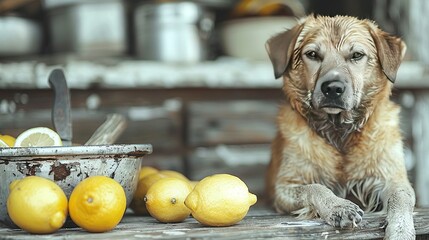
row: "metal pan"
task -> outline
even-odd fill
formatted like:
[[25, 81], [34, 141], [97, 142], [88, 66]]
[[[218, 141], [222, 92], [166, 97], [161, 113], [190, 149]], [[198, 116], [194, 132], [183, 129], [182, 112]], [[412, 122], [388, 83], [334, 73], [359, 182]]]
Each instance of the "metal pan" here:
[[40, 176], [55, 181], [64, 191], [68, 198], [75, 186], [84, 179], [90, 176], [101, 175], [111, 177], [121, 184], [125, 191], [127, 199], [127, 206], [131, 201], [137, 186], [139, 172], [141, 167], [141, 163], [144, 156], [152, 152], [152, 146], [149, 144], [119, 144], [115, 145], [83, 146], [43, 147], [15, 148], [0, 148], [0, 222], [12, 227], [13, 224], [7, 213], [7, 208], [6, 204], [9, 193], [9, 184], [14, 180], [33, 175]]

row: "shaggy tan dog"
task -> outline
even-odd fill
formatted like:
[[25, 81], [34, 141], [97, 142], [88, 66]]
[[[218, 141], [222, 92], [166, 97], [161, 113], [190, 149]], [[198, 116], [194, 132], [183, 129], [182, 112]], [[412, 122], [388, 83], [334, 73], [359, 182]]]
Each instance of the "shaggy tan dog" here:
[[404, 163], [403, 147], [399, 125], [399, 116], [400, 108], [389, 99], [398, 68], [406, 50], [405, 44], [398, 38], [389, 35], [378, 28], [374, 22], [345, 16], [328, 17], [320, 16], [308, 16], [292, 29], [273, 37], [267, 41], [266, 47], [274, 68], [275, 76], [283, 78], [284, 85], [283, 89], [289, 103], [281, 107], [278, 117], [278, 133], [272, 144], [272, 157], [267, 176], [267, 189], [275, 208], [279, 212], [298, 214], [306, 218], [320, 217], [333, 227], [352, 227], [361, 222], [364, 211], [387, 210], [385, 239], [415, 239], [413, 219], [413, 211], [415, 203], [415, 194], [408, 179]]

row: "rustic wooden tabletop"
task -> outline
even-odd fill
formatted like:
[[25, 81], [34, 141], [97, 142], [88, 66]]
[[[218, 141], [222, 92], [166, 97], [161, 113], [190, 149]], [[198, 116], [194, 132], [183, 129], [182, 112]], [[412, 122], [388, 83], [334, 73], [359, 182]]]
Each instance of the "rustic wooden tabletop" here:
[[[106, 233], [89, 233], [77, 227], [63, 228], [54, 234], [42, 235], [32, 235], [18, 229], [12, 229], [4, 227], [0, 227], [0, 239], [65, 239], [380, 239], [384, 236], [383, 231], [384, 219], [385, 215], [380, 213], [366, 214], [362, 223], [358, 228], [350, 229], [342, 229], [334, 228], [324, 223], [320, 219], [310, 220], [299, 220], [291, 216], [285, 216], [274, 213], [272, 210], [264, 207], [252, 207], [245, 219], [239, 223], [230, 227], [204, 227], [191, 217], [181, 223], [170, 224], [160, 223], [151, 217], [145, 216], [136, 216], [128, 211], [122, 221], [114, 230]], [[429, 239], [429, 209], [416, 209], [414, 217], [417, 235], [417, 239]]]

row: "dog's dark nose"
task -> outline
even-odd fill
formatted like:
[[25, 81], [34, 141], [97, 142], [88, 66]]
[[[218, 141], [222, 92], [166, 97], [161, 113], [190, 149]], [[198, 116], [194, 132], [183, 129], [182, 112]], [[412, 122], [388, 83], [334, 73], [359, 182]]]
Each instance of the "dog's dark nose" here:
[[321, 88], [322, 92], [327, 98], [334, 99], [340, 97], [345, 91], [345, 84], [341, 81], [335, 80], [331, 80], [333, 81], [327, 81], [323, 83], [322, 82]]

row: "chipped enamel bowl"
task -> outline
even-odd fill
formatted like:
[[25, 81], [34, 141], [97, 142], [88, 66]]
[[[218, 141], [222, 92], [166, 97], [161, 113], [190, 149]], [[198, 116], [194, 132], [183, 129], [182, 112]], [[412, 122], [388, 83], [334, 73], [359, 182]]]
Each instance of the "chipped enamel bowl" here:
[[89, 176], [100, 175], [111, 177], [121, 184], [125, 191], [127, 199], [127, 206], [131, 201], [135, 190], [136, 190], [141, 163], [144, 156], [152, 152], [152, 146], [149, 144], [138, 144], [134, 145], [128, 144], [119, 144], [115, 145], [82, 146], [58, 147], [41, 147], [19, 148], [0, 148], [0, 222], [12, 227], [13, 224], [7, 213], [7, 198], [9, 194], [9, 184], [14, 180], [33, 175], [44, 177], [53, 180], [64, 190], [68, 198], [75, 186], [81, 181]]

